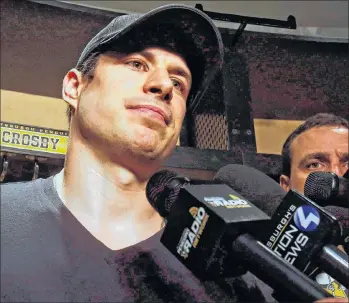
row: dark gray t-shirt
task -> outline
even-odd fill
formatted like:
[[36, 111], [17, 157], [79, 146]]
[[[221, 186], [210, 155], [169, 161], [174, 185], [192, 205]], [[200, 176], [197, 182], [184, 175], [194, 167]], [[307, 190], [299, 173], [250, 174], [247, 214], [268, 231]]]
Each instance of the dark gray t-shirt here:
[[53, 185], [53, 177], [28, 182], [1, 184], [1, 302], [8, 302], [270, 302], [275, 300], [271, 297], [272, 290], [250, 273], [238, 278], [223, 279], [213, 282], [201, 282], [174, 257], [166, 249], [159, 241], [161, 232], [142, 242], [130, 247], [115, 251], [109, 249], [96, 239], [78, 222], [61, 201]]

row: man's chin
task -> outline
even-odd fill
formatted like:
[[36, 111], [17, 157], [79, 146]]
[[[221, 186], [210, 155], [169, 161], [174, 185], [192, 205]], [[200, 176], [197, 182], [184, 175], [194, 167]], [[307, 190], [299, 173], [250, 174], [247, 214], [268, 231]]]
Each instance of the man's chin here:
[[148, 161], [152, 162], [153, 161], [161, 163], [167, 159], [172, 152], [173, 151], [168, 149], [164, 143], [165, 140], [161, 140], [160, 138], [149, 138], [148, 137], [149, 141], [144, 138], [137, 141], [132, 144], [132, 149], [133, 157], [138, 158], [139, 161]]

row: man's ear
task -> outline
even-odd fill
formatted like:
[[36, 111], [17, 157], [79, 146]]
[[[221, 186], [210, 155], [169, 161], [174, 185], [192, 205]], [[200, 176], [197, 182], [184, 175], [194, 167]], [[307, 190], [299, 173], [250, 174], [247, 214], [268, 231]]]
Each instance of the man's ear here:
[[63, 80], [62, 92], [62, 96], [65, 102], [66, 102], [72, 107], [76, 110], [81, 92], [83, 87], [83, 83], [82, 76], [81, 72], [75, 69], [71, 69], [66, 75]]
[[288, 192], [290, 189], [290, 179], [289, 177], [285, 175], [281, 175], [280, 178], [280, 182], [279, 182], [281, 187], [285, 190], [284, 191]]

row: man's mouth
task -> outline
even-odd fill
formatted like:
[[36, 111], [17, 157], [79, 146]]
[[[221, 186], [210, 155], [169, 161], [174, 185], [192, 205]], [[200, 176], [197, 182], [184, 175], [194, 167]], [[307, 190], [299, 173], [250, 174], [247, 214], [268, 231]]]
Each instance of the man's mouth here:
[[155, 106], [149, 105], [137, 105], [139, 106], [134, 106], [129, 110], [134, 110], [138, 112], [148, 116], [153, 119], [155, 119], [166, 125], [170, 124], [169, 123], [169, 118], [167, 114], [160, 108]]

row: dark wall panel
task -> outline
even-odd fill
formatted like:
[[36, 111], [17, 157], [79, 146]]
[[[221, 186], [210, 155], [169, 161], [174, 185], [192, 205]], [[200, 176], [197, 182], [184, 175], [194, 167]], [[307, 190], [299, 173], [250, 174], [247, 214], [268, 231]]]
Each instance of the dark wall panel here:
[[62, 81], [66, 73], [70, 68], [74, 67], [83, 48], [92, 37], [112, 19], [110, 17], [85, 13], [21, 0], [1, 0], [1, 89], [16, 91], [38, 95], [60, 98]]
[[[259, 33], [244, 32], [235, 46], [231, 47], [229, 42], [234, 31], [221, 29], [225, 43], [226, 51], [225, 61], [233, 77], [245, 78], [240, 81], [242, 90], [241, 94], [245, 94], [252, 107], [254, 118], [269, 119], [303, 120], [319, 112], [331, 112], [349, 119], [349, 113], [347, 109], [349, 105], [348, 93], [349, 85], [349, 74], [348, 43], [330, 43], [296, 40], [281, 36]], [[207, 108], [216, 107], [215, 113], [222, 113], [221, 109], [223, 96], [223, 92], [220, 86], [222, 82], [218, 76], [206, 95]], [[203, 104], [200, 110], [205, 113], [206, 108]]]
[[[293, 40], [269, 34], [244, 32], [237, 45], [232, 49], [229, 44], [234, 30], [221, 29], [227, 50], [226, 61], [234, 77], [247, 77], [243, 89], [250, 100], [255, 118], [278, 119], [293, 119], [302, 120], [320, 111], [328, 111], [348, 118], [349, 114], [343, 109], [348, 107], [349, 69], [348, 44], [327, 43]], [[87, 41], [111, 20], [110, 16], [82, 12], [20, 0], [1, 0], [1, 88], [16, 91], [60, 98], [62, 80], [66, 72], [75, 65], [80, 53]], [[221, 78], [217, 77], [207, 94], [201, 112], [224, 113]]]

